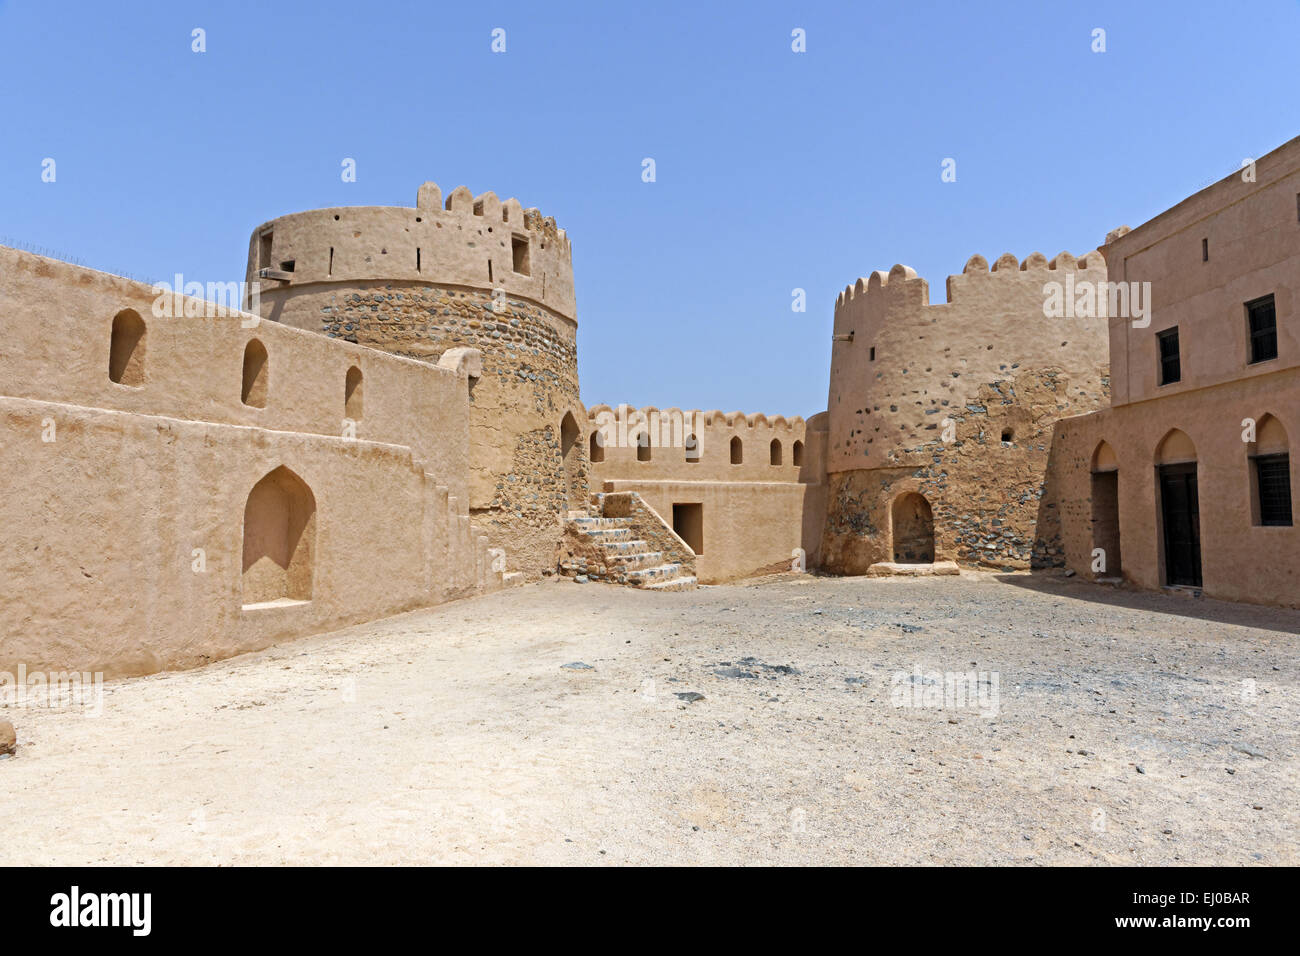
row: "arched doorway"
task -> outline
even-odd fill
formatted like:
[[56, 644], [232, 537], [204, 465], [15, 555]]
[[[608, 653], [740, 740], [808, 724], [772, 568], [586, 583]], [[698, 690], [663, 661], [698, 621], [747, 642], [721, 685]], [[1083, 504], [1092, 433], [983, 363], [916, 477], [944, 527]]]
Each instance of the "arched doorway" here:
[[1174, 429], [1163, 438], [1156, 450], [1158, 508], [1161, 524], [1160, 538], [1163, 548], [1164, 581], [1166, 585], [1198, 587], [1202, 586], [1196, 449], [1190, 438], [1182, 430]]
[[1090, 566], [1095, 577], [1118, 577], [1122, 575], [1118, 494], [1118, 460], [1111, 446], [1103, 440], [1099, 443], [1092, 456], [1091, 469], [1092, 549]]
[[569, 412], [563, 417], [560, 428], [560, 443], [567, 509], [581, 509], [585, 503], [585, 496], [581, 486], [580, 439], [580, 430], [573, 414]]
[[299, 476], [281, 465], [263, 477], [252, 489], [247, 499], [244, 515], [243, 542], [242, 603], [246, 606], [281, 600], [310, 601], [312, 597], [315, 549], [315, 524], [316, 504], [310, 488]]
[[934, 563], [934, 534], [931, 508], [926, 498], [917, 492], [900, 494], [893, 502], [891, 512], [893, 561], [897, 563]]

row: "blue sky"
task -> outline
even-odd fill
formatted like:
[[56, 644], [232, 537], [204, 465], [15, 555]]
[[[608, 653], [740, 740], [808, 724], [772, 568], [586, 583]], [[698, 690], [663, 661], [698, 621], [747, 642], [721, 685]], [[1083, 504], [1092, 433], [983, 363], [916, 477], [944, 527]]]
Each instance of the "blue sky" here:
[[[514, 197], [555, 217], [574, 242], [583, 400], [810, 415], [825, 407], [833, 297], [857, 277], [902, 261], [930, 280], [932, 301], [971, 254], [1085, 252], [1121, 223], [1137, 224], [1300, 132], [1300, 2], [1250, 3], [678, 3], [332, 2], [120, 3], [0, 2], [0, 106], [0, 239], [39, 246], [94, 267], [147, 279], [240, 280], [252, 227], [282, 213], [333, 205], [412, 205], [422, 180]], [[357, 183], [341, 182], [342, 158], [357, 159]], [[807, 312], [791, 312], [793, 288], [807, 290]], [[506, 30], [506, 53], [491, 52], [491, 30]], [[206, 30], [207, 53], [190, 51], [195, 27]], [[941, 162], [956, 159], [957, 182], [941, 182]], [[45, 157], [57, 160], [57, 182], [40, 180]], [[644, 157], [656, 160], [657, 182], [641, 182]], [[1106, 30], [1106, 53], [1091, 52], [1093, 29]], [[807, 52], [790, 50], [794, 28], [806, 30]]]

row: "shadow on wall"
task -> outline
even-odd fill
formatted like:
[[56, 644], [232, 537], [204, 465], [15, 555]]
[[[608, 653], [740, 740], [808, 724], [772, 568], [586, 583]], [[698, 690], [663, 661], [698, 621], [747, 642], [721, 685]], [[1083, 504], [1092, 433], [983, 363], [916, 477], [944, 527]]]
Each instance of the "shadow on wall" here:
[[1229, 602], [1206, 598], [1194, 599], [1161, 591], [1120, 589], [1093, 583], [1081, 578], [1068, 579], [1058, 574], [1037, 573], [1001, 575], [994, 576], [1000, 582], [1040, 593], [1102, 605], [1158, 612], [1188, 618], [1295, 635], [1300, 635], [1300, 611], [1257, 605]]
[[1065, 567], [1065, 558], [1060, 497], [1061, 483], [1058, 471], [1064, 456], [1062, 432], [1058, 422], [1053, 424], [1041, 495], [1038, 502], [1030, 561], [1030, 569], [1035, 570]]

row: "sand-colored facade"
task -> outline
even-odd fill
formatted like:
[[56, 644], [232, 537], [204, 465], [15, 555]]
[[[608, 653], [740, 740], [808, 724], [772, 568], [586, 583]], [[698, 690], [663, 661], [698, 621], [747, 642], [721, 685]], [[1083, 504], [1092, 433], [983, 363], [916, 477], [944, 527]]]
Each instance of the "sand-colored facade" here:
[[157, 293], [149, 286], [10, 249], [0, 249], [0, 308], [8, 318], [0, 422], [4, 453], [0, 521], [5, 528], [0, 604], [0, 670], [97, 671], [114, 676], [193, 666], [297, 636], [376, 618], [502, 585], [501, 562], [468, 518], [469, 382], [463, 368], [439, 368], [329, 339], [238, 312], [216, 315], [205, 302]]
[[[242, 312], [12, 249], [0, 248], [0, 313], [7, 322], [0, 401], [5, 549], [0, 559], [0, 669], [101, 671], [113, 676], [192, 666], [284, 640], [556, 572], [671, 591], [789, 568], [856, 574], [977, 566], [1016, 569], [1064, 567], [1149, 588], [1177, 585], [1225, 599], [1297, 605], [1300, 541], [1291, 516], [1292, 444], [1300, 425], [1300, 139], [1133, 230], [1119, 229], [1088, 255], [973, 257], [934, 305], [926, 282], [902, 264], [859, 280], [835, 301], [827, 410], [809, 418], [582, 404], [577, 373], [574, 281], [568, 236], [534, 209], [425, 183], [413, 208], [332, 208], [279, 217], [253, 230], [247, 272], [261, 294]], [[1119, 283], [1143, 291], [1127, 313], [1099, 305]]]
[[1134, 229], [1116, 229], [1104, 248], [1111, 283], [1150, 283], [1150, 321], [1117, 314], [1109, 320], [1113, 406], [1102, 412], [1061, 422], [1055, 440], [1059, 495], [1067, 512], [1066, 554], [1070, 568], [1097, 578], [1122, 578], [1143, 587], [1184, 587], [1229, 600], [1300, 606], [1300, 535], [1291, 513], [1299, 476], [1289, 447], [1300, 430], [1300, 141], [1296, 139]]

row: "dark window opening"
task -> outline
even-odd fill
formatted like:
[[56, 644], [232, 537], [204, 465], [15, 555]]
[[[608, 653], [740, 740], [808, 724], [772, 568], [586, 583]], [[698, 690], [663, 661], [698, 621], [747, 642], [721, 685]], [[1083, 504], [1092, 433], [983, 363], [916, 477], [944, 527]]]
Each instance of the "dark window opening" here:
[[876, 351], [875, 347], [871, 347], [869, 351], [869, 360], [874, 361], [876, 357]]
[[272, 261], [272, 255], [273, 231], [267, 231], [260, 235], [259, 258], [259, 268], [269, 268]]
[[1206, 263], [1209, 259], [1208, 248], [1208, 238], [1203, 238], [1201, 247], [1202, 255], [1202, 261]]
[[422, 271], [422, 261], [421, 248], [417, 246], [416, 253], [416, 266], [417, 272]]
[[642, 432], [638, 435], [637, 442], [637, 460], [641, 462], [648, 462], [652, 460], [652, 452], [650, 440], [650, 436], [648, 432]]
[[490, 283], [494, 281], [493, 274], [493, 263], [490, 257], [487, 262], [487, 269], [489, 281]]
[[1278, 354], [1277, 345], [1276, 315], [1274, 296], [1271, 294], [1245, 304], [1247, 314], [1250, 343], [1250, 364], [1276, 358]]
[[802, 466], [803, 460], [803, 444], [800, 440], [793, 443], [792, 452], [792, 464], [795, 466]]
[[1013, 429], [1005, 428], [1001, 432], [1001, 442], [1006, 445], [1010, 445], [1013, 441], [1014, 435]]
[[603, 433], [598, 429], [592, 432], [590, 437], [589, 460], [593, 463], [602, 463], [605, 459], [605, 450]]
[[332, 275], [332, 271], [334, 258], [334, 248], [330, 246], [329, 253], [329, 263], [327, 275]]
[[295, 270], [296, 260], [285, 260], [280, 263], [280, 267], [281, 271], [293, 273]]
[[737, 436], [731, 439], [730, 446], [730, 460], [732, 465], [738, 465], [743, 463], [743, 444], [741, 438]]
[[1179, 382], [1181, 377], [1178, 328], [1174, 327], [1163, 331], [1157, 334], [1160, 366], [1158, 384], [1163, 385]]
[[673, 503], [672, 510], [673, 530], [691, 549], [697, 556], [703, 554], [703, 530], [702, 503]]
[[1260, 524], [1267, 526], [1291, 526], [1293, 522], [1290, 483], [1289, 454], [1257, 456], [1254, 461], [1259, 507]]
[[513, 272], [524, 275], [530, 275], [529, 248], [529, 242], [527, 238], [513, 236], [511, 242], [512, 250]]
[[783, 456], [781, 442], [777, 439], [773, 439], [770, 446], [770, 464], [774, 466], [779, 466], [783, 464]]

